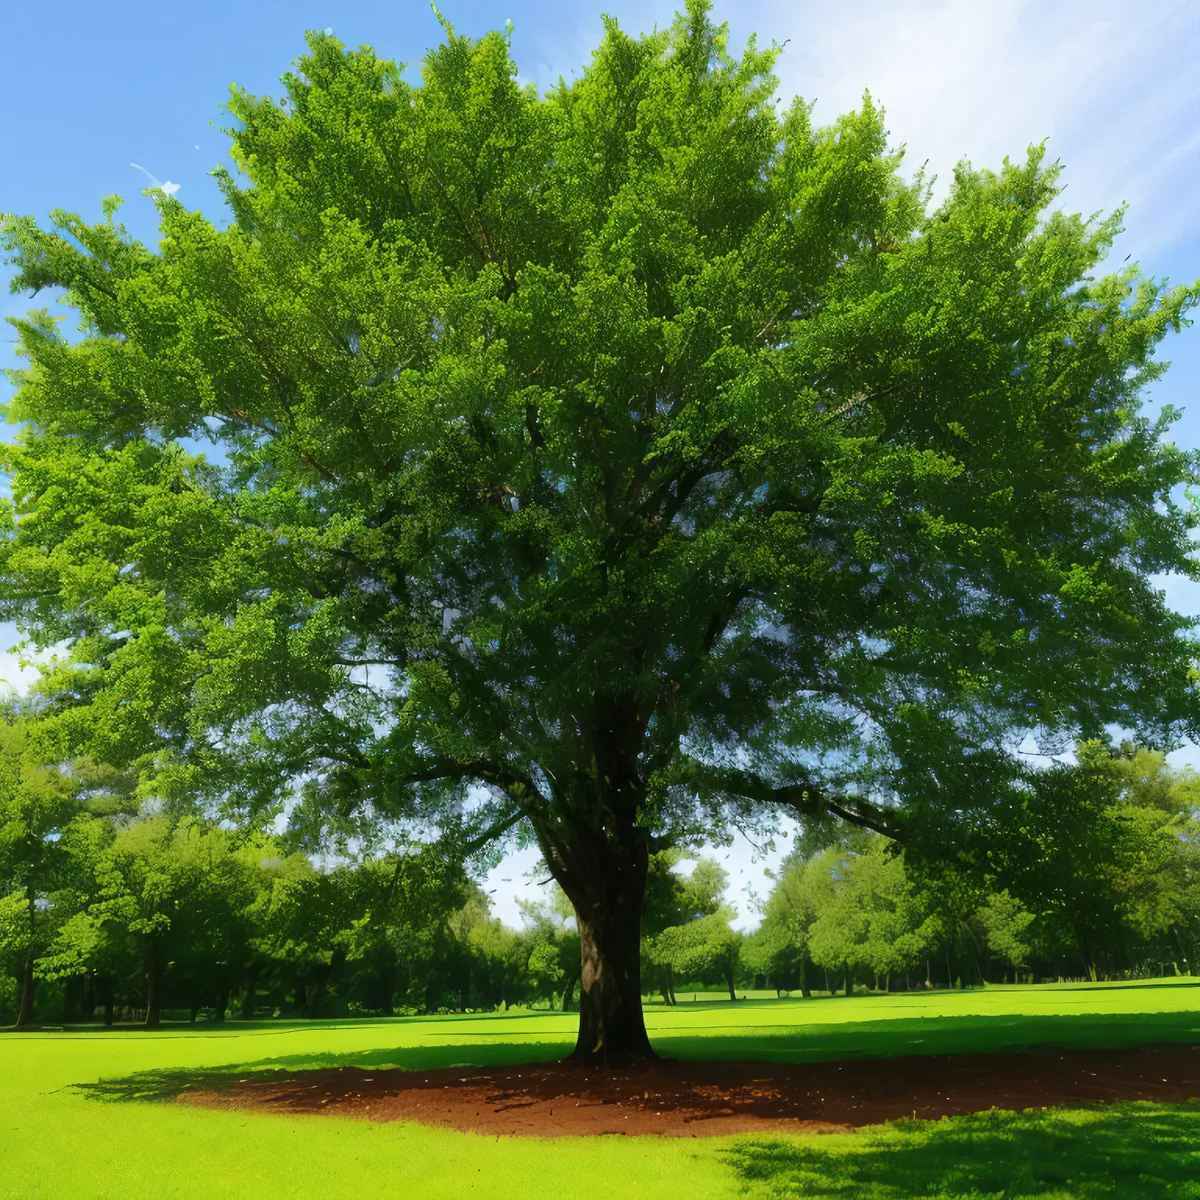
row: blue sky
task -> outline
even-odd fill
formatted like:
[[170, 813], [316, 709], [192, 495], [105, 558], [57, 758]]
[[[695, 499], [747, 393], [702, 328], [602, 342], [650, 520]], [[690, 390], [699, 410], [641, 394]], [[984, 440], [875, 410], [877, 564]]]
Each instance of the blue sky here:
[[[1160, 0], [1144, 7], [1112, 1], [862, 0], [852, 6], [773, 0], [718, 4], [715, 15], [728, 22], [735, 51], [753, 30], [763, 42], [788, 42], [777, 68], [782, 98], [816, 99], [814, 119], [824, 124], [858, 105], [864, 87], [886, 109], [892, 144], [907, 143], [906, 174], [922, 165], [939, 176], [932, 202], [940, 202], [958, 158], [998, 170], [1004, 155], [1022, 160], [1027, 145], [1048, 136], [1048, 158], [1062, 158], [1067, 188], [1056, 206], [1087, 215], [1129, 201], [1124, 227], [1106, 266], [1116, 269], [1129, 254], [1147, 275], [1188, 283], [1200, 276], [1200, 9], [1192, 0]], [[221, 199], [207, 171], [229, 158], [221, 106], [233, 81], [256, 93], [279, 95], [278, 77], [304, 48], [304, 30], [330, 28], [347, 45], [371, 44], [379, 55], [416, 66], [442, 33], [430, 8], [423, 2], [208, 0], [202, 5], [64, 0], [56, 5], [8, 5], [1, 27], [7, 50], [0, 91], [8, 117], [0, 125], [0, 210], [45, 217], [56, 207], [99, 220], [101, 198], [116, 192], [126, 200], [121, 217], [136, 237], [156, 241], [148, 175], [178, 185], [177, 199], [224, 225]], [[493, 5], [466, 0], [445, 0], [439, 7], [458, 30], [474, 36], [513, 20], [512, 48], [521, 78], [543, 89], [579, 71], [601, 36], [601, 10], [634, 32], [669, 24], [675, 5], [652, 0], [565, 4], [531, 0]], [[1200, 446], [1200, 322], [1161, 347], [1173, 369], [1147, 393], [1151, 414], [1168, 401], [1185, 412], [1171, 434], [1181, 446]], [[743, 925], [755, 920], [744, 889], [767, 890], [762, 871], [780, 855], [759, 859], [740, 838], [725, 859]], [[530, 893], [524, 878], [537, 856], [529, 853], [509, 860], [489, 878], [497, 913], [516, 924], [515, 895]], [[1200, 586], [1164, 578], [1169, 600], [1180, 611], [1200, 614]], [[22, 676], [7, 649], [17, 639], [13, 627], [0, 625], [0, 677], [16, 683]], [[26, 311], [31, 301], [7, 294], [8, 270], [1, 267], [0, 317]], [[0, 337], [0, 366], [16, 366], [7, 325]], [[1171, 760], [1200, 763], [1193, 747], [1182, 749]], [[11, 390], [0, 379], [0, 402]]]

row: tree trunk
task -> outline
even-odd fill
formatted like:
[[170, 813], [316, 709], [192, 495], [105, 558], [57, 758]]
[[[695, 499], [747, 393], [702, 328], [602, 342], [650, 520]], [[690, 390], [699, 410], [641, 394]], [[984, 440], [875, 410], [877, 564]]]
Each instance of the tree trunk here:
[[252, 972], [246, 982], [239, 1016], [243, 1020], [250, 1020], [254, 1018], [257, 994], [257, 976]]
[[229, 1001], [229, 990], [227, 987], [217, 988], [214, 1007], [214, 1015], [213, 1019], [215, 1023], [224, 1023]]
[[27, 883], [25, 892], [29, 940], [28, 950], [22, 968], [19, 1006], [17, 1020], [17, 1027], [27, 1027], [33, 1023], [34, 1015], [34, 997], [35, 985], [34, 964], [36, 941], [36, 892], [32, 877]]
[[984, 975], [977, 948], [973, 944], [970, 949], [971, 957], [973, 964], [975, 968], [977, 977], [981, 985], [985, 983]]
[[[618, 767], [601, 760], [596, 769], [612, 790], [606, 797], [601, 826], [575, 822], [539, 832], [547, 864], [574, 907], [581, 949], [579, 1022], [577, 1044], [568, 1061], [610, 1067], [634, 1061], [657, 1060], [645, 1028], [641, 989], [641, 920], [649, 858], [648, 834], [635, 825], [636, 799], [619, 788]], [[608, 746], [598, 746], [608, 760]]]
[[152, 958], [146, 965], [144, 977], [146, 986], [146, 1014], [144, 1024], [146, 1028], [159, 1028], [161, 1023], [160, 1014], [159, 973], [157, 964]]
[[730, 1000], [735, 1002], [737, 999], [734, 981], [734, 976], [732, 968], [726, 967], [725, 976], [728, 988]]
[[800, 970], [800, 983], [802, 998], [808, 999], [811, 998], [811, 990], [808, 982], [807, 969], [807, 956], [806, 954], [801, 957]]
[[16, 1027], [23, 1028], [32, 1025], [34, 1018], [34, 996], [36, 983], [34, 973], [34, 956], [31, 948], [22, 966], [19, 1007], [17, 1016]]
[[570, 1057], [573, 1061], [593, 1063], [607, 1067], [633, 1060], [657, 1058], [650, 1045], [644, 1022], [640, 989], [640, 894], [633, 913], [606, 914], [594, 907], [589, 915], [595, 923], [576, 910], [581, 943], [581, 987], [577, 1044]]
[[317, 1019], [326, 988], [326, 979], [322, 976], [308, 988], [308, 1001], [306, 1014], [308, 1019]]
[[1189, 975], [1193, 974], [1192, 965], [1186, 948], [1180, 935], [1177, 925], [1171, 925], [1171, 931], [1180, 953], [1181, 960], [1184, 965], [1184, 974]]
[[104, 1027], [113, 1027], [115, 1018], [115, 1006], [114, 987], [112, 979], [107, 976], [100, 980], [98, 989], [104, 1010]]

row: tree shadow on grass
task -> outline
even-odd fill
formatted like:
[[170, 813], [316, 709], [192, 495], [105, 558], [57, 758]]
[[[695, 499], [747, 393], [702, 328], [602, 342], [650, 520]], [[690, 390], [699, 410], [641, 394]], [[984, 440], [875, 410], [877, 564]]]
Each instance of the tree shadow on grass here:
[[[758, 1029], [741, 1027], [654, 1038], [655, 1048], [665, 1057], [687, 1060], [732, 1060], [789, 1063], [878, 1059], [912, 1055], [945, 1056], [964, 1053], [1010, 1053], [1030, 1048], [1095, 1049], [1200, 1042], [1200, 1013], [1117, 1014], [1103, 1015], [1079, 1013], [1022, 1018], [976, 1015]], [[281, 1054], [204, 1070], [166, 1069], [75, 1085], [73, 1089], [101, 1101], [173, 1101], [189, 1090], [222, 1092], [251, 1075], [256, 1082], [268, 1083], [302, 1071], [356, 1067], [369, 1071], [395, 1068], [416, 1071], [465, 1066], [483, 1069], [553, 1062], [567, 1056], [575, 1040], [569, 1036], [524, 1037], [510, 1032], [494, 1039], [474, 1028], [472, 1041], [445, 1041], [435, 1032], [421, 1035], [420, 1044], [346, 1052]], [[446, 1038], [455, 1038], [455, 1023], [446, 1023]]]
[[1194, 1044], [1200, 1042], [1200, 1010], [1188, 1012], [1118, 1014], [1076, 1013], [1040, 1014], [1031, 1016], [978, 1014], [917, 1016], [872, 1021], [803, 1025], [798, 1013], [796, 1026], [762, 1027], [732, 1025], [692, 1032], [655, 1031], [651, 1037], [658, 1052], [681, 1058], [735, 1058], [798, 1063], [831, 1060], [982, 1053], [1012, 1053], [1051, 1049], [1118, 1049], [1174, 1043]]
[[1200, 987], [1200, 978], [1187, 976], [1183, 976], [1163, 982], [1146, 983], [1139, 981], [1135, 984], [1125, 983], [1101, 983], [1081, 985], [1074, 985], [1068, 990], [1082, 992], [1126, 990], [1142, 991], [1160, 989], [1177, 989], [1183, 987]]
[[795, 1139], [768, 1137], [743, 1139], [721, 1156], [748, 1192], [776, 1197], [853, 1197], [857, 1200], [898, 1200], [911, 1197], [1069, 1198], [1136, 1197], [1145, 1200], [1193, 1200], [1200, 1197], [1200, 1101], [1174, 1105], [1145, 1102], [1116, 1103], [1096, 1107], [1018, 1112], [995, 1111], [933, 1121], [903, 1120], [846, 1137]]
[[481, 1068], [554, 1062], [565, 1057], [574, 1042], [555, 1042], [407, 1047], [347, 1053], [282, 1055], [253, 1062], [203, 1069], [163, 1069], [140, 1072], [126, 1076], [70, 1085], [70, 1090], [96, 1100], [111, 1102], [173, 1102], [189, 1090], [225, 1093], [247, 1079], [265, 1083], [288, 1080], [298, 1072], [353, 1067], [369, 1070], [396, 1068], [417, 1071], [466, 1066]]

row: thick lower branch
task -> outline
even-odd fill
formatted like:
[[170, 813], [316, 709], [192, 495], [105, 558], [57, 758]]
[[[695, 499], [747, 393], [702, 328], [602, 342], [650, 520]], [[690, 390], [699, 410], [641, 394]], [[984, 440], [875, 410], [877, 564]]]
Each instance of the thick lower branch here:
[[802, 815], [812, 816], [824, 810], [860, 827], [871, 829], [893, 840], [903, 842], [904, 834], [901, 826], [891, 814], [861, 797], [850, 794], [832, 792], [813, 781], [776, 786], [749, 771], [712, 767], [690, 760], [681, 767], [677, 778], [678, 782], [691, 784], [702, 790], [722, 792], [788, 808]]

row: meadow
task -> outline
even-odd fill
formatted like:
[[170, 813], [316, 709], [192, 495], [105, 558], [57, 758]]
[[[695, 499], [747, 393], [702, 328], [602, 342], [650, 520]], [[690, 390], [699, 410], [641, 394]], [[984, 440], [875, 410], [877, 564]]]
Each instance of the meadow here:
[[[340, 1065], [417, 1068], [552, 1061], [574, 1044], [574, 1014], [516, 1012], [385, 1020], [242, 1024], [7, 1034], [0, 1038], [0, 1197], [122, 1197], [366, 1197], [559, 1196], [596, 1191], [615, 1197], [854, 1196], [1200, 1197], [1200, 1099], [1187, 1104], [1124, 1103], [1069, 1110], [998, 1111], [935, 1121], [901, 1121], [848, 1134], [664, 1139], [604, 1137], [551, 1140], [496, 1138], [407, 1124], [199, 1109], [165, 1102], [189, 1076]], [[1012, 1052], [1026, 1047], [1113, 1048], [1200, 1041], [1200, 982], [1157, 980], [1132, 985], [1095, 984], [992, 987], [970, 991], [800, 999], [703, 1000], [647, 1009], [647, 1022], [659, 1053], [683, 1059], [734, 1058], [789, 1062], [968, 1052]]]

